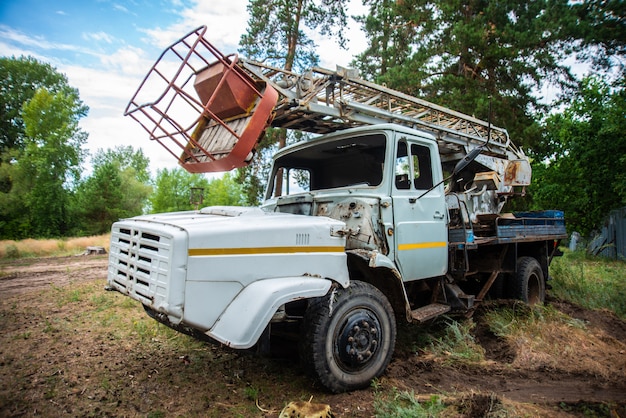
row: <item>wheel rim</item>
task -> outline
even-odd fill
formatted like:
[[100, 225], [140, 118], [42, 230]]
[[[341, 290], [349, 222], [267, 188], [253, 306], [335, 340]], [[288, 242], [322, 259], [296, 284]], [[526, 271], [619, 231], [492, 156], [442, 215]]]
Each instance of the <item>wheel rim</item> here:
[[350, 372], [358, 371], [364, 369], [376, 356], [381, 345], [382, 329], [380, 321], [374, 314], [367, 310], [363, 309], [359, 309], [349, 312], [343, 319], [341, 328], [339, 327], [334, 339], [335, 343], [334, 352], [337, 363], [344, 370]]
[[528, 282], [528, 304], [533, 305], [541, 302], [541, 294], [540, 296], [541, 290], [540, 279], [538, 275], [533, 273], [529, 275]]

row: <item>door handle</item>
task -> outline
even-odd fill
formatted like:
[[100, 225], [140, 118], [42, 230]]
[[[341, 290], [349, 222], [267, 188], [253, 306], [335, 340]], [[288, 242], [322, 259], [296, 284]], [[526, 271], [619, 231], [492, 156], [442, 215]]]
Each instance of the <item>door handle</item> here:
[[444, 214], [438, 211], [436, 211], [433, 216], [434, 219], [444, 219]]

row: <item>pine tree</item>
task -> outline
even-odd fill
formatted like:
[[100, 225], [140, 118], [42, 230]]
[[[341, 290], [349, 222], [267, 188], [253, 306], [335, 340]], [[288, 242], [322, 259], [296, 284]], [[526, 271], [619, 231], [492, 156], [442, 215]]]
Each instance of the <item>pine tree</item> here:
[[[317, 65], [319, 61], [314, 40], [306, 32], [316, 32], [323, 36], [334, 37], [342, 47], [345, 43], [342, 30], [346, 25], [345, 9], [349, 0], [251, 0], [248, 5], [249, 18], [247, 31], [240, 39], [240, 52], [248, 58], [290, 71], [300, 71]], [[265, 175], [268, 171], [269, 159], [268, 154], [273, 154], [275, 149], [284, 147], [287, 142], [287, 133], [284, 129], [276, 130], [269, 129], [265, 140], [257, 146], [258, 156], [248, 168], [240, 169], [236, 177], [243, 185], [249, 204], [257, 204], [265, 184]], [[280, 191], [280, 183], [276, 187]]]

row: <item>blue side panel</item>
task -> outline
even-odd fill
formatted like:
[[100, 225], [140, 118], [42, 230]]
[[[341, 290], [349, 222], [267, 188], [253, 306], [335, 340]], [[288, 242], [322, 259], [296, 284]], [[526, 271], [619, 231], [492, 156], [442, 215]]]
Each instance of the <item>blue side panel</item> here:
[[545, 236], [549, 238], [553, 236], [558, 239], [567, 234], [565, 224], [564, 214], [563, 211], [551, 210], [546, 211], [524, 212], [518, 212], [514, 213], [514, 218], [500, 218], [497, 222], [497, 237], [503, 239], [520, 239]]

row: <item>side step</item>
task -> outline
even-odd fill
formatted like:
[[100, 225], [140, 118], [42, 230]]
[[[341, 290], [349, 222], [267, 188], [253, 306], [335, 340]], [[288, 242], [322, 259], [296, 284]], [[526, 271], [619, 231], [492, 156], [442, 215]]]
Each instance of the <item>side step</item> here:
[[451, 310], [451, 307], [448, 305], [437, 303], [433, 303], [416, 309], [411, 312], [412, 319], [420, 323], [434, 318]]

